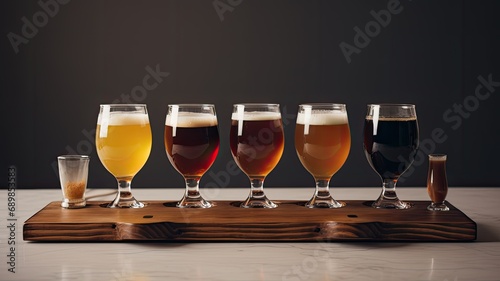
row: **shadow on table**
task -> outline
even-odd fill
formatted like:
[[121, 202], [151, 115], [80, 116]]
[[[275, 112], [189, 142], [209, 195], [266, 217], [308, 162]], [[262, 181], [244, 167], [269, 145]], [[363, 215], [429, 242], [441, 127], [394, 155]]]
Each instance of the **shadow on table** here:
[[482, 242], [500, 242], [500, 232], [498, 226], [494, 226], [487, 224], [477, 223], [477, 240], [475, 241]]

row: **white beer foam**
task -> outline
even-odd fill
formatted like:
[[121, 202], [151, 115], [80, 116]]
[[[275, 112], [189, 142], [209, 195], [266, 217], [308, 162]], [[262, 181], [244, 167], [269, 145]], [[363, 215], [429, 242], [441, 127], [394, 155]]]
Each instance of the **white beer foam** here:
[[114, 112], [110, 112], [109, 109], [105, 110], [98, 116], [98, 120], [97, 124], [101, 126], [99, 134], [99, 138], [106, 138], [108, 133], [108, 127], [111, 126], [136, 125], [142, 125], [149, 124], [149, 119], [147, 113], [134, 113]]
[[[245, 112], [242, 114], [237, 112], [233, 112], [232, 115], [231, 119], [239, 121], [239, 120], [246, 121], [260, 121], [273, 120], [277, 120], [281, 119], [281, 114], [278, 112], [267, 112], [257, 111], [254, 111], [250, 112]], [[243, 115], [242, 117], [241, 119], [241, 115]]]
[[149, 119], [147, 114], [141, 113], [132, 113], [114, 112], [110, 112], [107, 114], [103, 114], [108, 116], [104, 117], [99, 114], [97, 124], [100, 125], [106, 124], [109, 126], [133, 125], [143, 125], [149, 123]]
[[217, 119], [215, 115], [208, 113], [181, 112], [178, 112], [176, 117], [170, 116], [172, 115], [167, 115], [165, 125], [173, 127], [181, 127], [185, 128], [196, 127], [200, 127], [217, 126]]
[[298, 112], [296, 124], [309, 125], [340, 125], [349, 123], [348, 122], [347, 112], [332, 111], [324, 110], [312, 110], [312, 112]]

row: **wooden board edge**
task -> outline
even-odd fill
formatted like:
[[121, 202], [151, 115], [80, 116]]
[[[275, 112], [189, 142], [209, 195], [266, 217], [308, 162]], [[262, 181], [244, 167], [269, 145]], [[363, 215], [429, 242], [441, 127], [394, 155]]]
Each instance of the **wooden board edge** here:
[[[154, 241], [177, 242], [220, 242], [224, 241], [239, 242], [286, 242], [335, 242], [352, 241], [405, 242], [464, 242], [476, 240], [477, 231], [464, 224], [452, 224], [437, 228], [435, 224], [423, 224], [406, 227], [391, 223], [348, 223], [328, 222], [319, 224], [315, 223], [284, 224], [280, 225], [266, 223], [245, 225], [237, 224], [229, 224], [222, 226], [215, 226], [209, 223], [199, 224], [185, 224], [162, 222], [163, 223], [139, 224], [122, 223], [94, 224], [26, 224], [23, 231], [25, 241], [48, 241], [57, 242], [84, 241], [88, 242], [109, 241]], [[50, 229], [50, 233], [46, 233], [46, 229]]]
[[[277, 242], [285, 241], [298, 242], [337, 242], [360, 241], [395, 242], [465, 242], [477, 240], [477, 224], [463, 212], [450, 204], [455, 209], [459, 212], [467, 222], [449, 223], [444, 230], [434, 223], [423, 223], [407, 232], [404, 225], [399, 227], [397, 222], [347, 222], [298, 223], [294, 226], [286, 223], [279, 225], [275, 223], [251, 223], [244, 226], [250, 233], [241, 233], [242, 223], [220, 226], [215, 226], [209, 223], [194, 223], [189, 224], [165, 222], [159, 222], [144, 224], [123, 223], [119, 222], [93, 223], [61, 223], [51, 222], [35, 223], [31, 222], [32, 218], [49, 206], [58, 203], [55, 201], [50, 203], [26, 220], [23, 226], [23, 240], [29, 241], [65, 242], [78, 241], [84, 242], [113, 241], [155, 241], [178, 242], [215, 242], [219, 241], [244, 242], [250, 241]], [[296, 228], [295, 236], [290, 234], [292, 229]], [[370, 233], [368, 236], [362, 233]]]

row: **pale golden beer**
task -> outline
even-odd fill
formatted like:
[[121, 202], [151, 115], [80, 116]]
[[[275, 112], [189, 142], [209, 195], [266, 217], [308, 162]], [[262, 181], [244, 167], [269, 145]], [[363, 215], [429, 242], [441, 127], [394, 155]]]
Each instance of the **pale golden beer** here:
[[148, 115], [143, 113], [110, 112], [107, 117], [99, 115], [96, 133], [96, 146], [98, 155], [102, 163], [108, 171], [117, 178], [124, 178], [133, 177], [145, 164], [150, 154], [152, 143], [152, 135]]

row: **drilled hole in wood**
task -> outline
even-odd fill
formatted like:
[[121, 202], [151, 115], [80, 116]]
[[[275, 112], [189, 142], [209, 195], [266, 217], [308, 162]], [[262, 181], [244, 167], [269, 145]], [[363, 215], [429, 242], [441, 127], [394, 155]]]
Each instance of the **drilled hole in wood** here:
[[143, 218], [153, 218], [153, 215], [144, 215]]
[[348, 214], [347, 217], [352, 218], [356, 218], [359, 216], [352, 214]]

